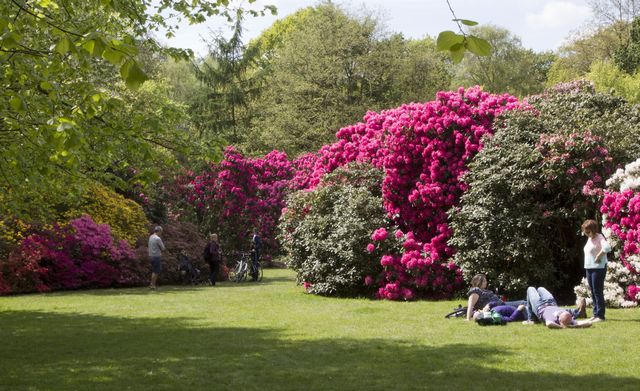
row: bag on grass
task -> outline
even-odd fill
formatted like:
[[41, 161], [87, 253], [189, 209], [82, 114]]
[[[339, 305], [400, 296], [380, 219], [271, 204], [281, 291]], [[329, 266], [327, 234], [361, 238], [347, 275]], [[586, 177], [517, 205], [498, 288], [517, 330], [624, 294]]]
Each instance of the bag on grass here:
[[476, 323], [482, 326], [495, 325], [506, 325], [507, 322], [503, 318], [500, 314], [494, 311], [490, 311], [488, 312], [481, 312], [475, 319]]

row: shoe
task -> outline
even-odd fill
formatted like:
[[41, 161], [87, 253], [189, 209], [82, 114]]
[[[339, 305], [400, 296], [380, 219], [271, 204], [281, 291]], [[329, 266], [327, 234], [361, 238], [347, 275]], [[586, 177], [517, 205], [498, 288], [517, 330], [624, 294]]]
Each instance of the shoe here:
[[591, 323], [595, 323], [605, 321], [605, 320], [598, 317], [592, 317], [590, 321]]
[[585, 319], [587, 318], [586, 311], [586, 299], [584, 298], [578, 298], [577, 303], [577, 308], [578, 312], [576, 318], [581, 319]]
[[536, 323], [531, 320], [525, 320], [527, 321], [523, 321], [522, 324], [525, 325], [534, 325], [532, 324]]

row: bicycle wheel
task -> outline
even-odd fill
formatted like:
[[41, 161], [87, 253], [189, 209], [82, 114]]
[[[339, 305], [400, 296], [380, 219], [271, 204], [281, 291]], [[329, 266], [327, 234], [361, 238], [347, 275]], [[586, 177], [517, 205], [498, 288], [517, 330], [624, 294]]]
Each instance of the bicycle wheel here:
[[242, 262], [242, 269], [240, 281], [246, 281], [248, 273], [248, 265], [246, 262]]
[[246, 267], [244, 266], [243, 262], [239, 262], [236, 266], [235, 270], [234, 271], [234, 281], [238, 283], [242, 281], [244, 277], [246, 271]]
[[236, 272], [235, 268], [233, 269], [229, 269], [228, 272], [228, 280], [231, 281], [235, 281], [236, 276]]

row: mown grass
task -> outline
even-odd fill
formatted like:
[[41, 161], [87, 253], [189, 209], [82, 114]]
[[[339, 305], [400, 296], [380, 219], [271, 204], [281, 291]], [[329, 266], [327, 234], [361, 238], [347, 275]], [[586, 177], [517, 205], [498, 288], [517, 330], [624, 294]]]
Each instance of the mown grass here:
[[72, 292], [0, 298], [0, 390], [388, 390], [439, 389], [484, 390], [595, 389], [640, 390], [640, 344], [640, 310], [608, 310], [608, 321], [583, 330], [549, 330], [541, 326], [510, 325], [502, 327], [482, 327], [457, 319], [445, 320], [444, 315], [460, 302], [386, 302], [361, 299], [335, 299], [308, 295], [294, 283], [294, 274], [287, 270], [266, 270], [263, 283], [223, 283], [216, 287], [163, 287], [157, 292], [149, 292], [147, 288]]

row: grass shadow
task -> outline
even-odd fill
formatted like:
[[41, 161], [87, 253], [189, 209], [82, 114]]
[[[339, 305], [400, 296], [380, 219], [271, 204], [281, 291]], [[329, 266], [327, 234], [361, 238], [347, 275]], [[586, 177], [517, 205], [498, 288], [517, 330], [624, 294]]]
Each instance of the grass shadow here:
[[[640, 390], [640, 378], [617, 377], [604, 374], [577, 376], [539, 371], [502, 371], [491, 368], [491, 364], [510, 359], [516, 353], [478, 344], [455, 343], [437, 346], [416, 345], [411, 341], [388, 338], [370, 339], [353, 339], [345, 338], [296, 340], [277, 329], [233, 328], [209, 327], [189, 318], [130, 319], [71, 313], [65, 314], [46, 312], [11, 311], [0, 313], [0, 339], [4, 342], [0, 359], [0, 389], [14, 390], [27, 389], [173, 390], [178, 389], [200, 390], [223, 389], [274, 390], [327, 389], [350, 390], [474, 389], [511, 390], [515, 389], [534, 390], [559, 386], [571, 390], [595, 389]], [[549, 354], [549, 361], [557, 361], [559, 357]]]

